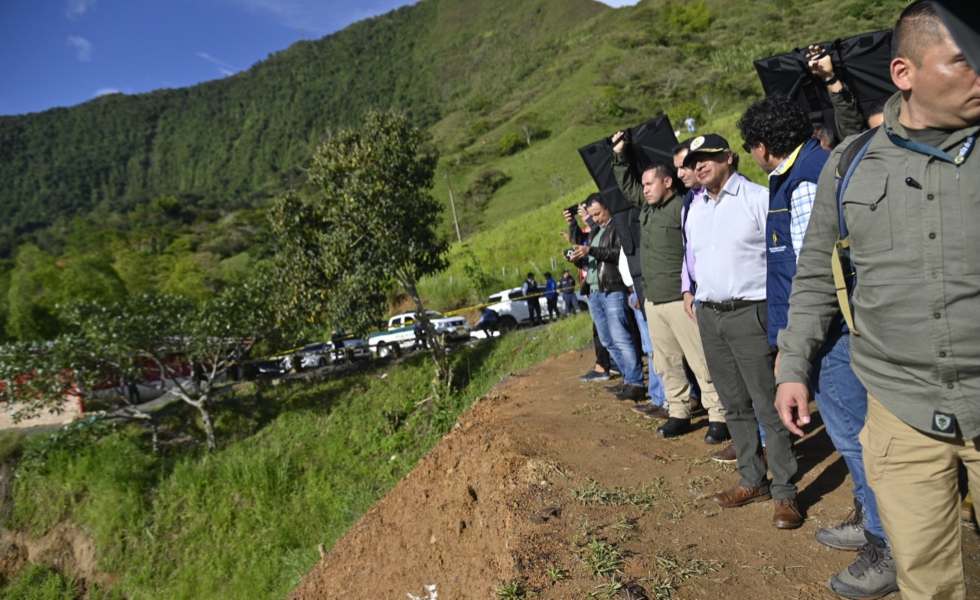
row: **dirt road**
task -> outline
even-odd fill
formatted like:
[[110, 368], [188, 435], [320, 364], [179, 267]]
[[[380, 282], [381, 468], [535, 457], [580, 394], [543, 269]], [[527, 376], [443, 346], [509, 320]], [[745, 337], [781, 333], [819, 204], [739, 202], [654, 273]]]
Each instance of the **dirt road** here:
[[[679, 440], [663, 441], [653, 433], [657, 423], [637, 416], [598, 384], [582, 384], [576, 378], [590, 366], [590, 353], [570, 353], [509, 378], [462, 416], [456, 428], [401, 482], [349, 531], [298, 586], [295, 598], [372, 599], [435, 598], [440, 600], [632, 598], [836, 599], [824, 586], [830, 575], [852, 562], [854, 554], [829, 550], [813, 541], [816, 528], [844, 518], [850, 506], [850, 482], [844, 465], [820, 427], [799, 443], [801, 499], [809, 519], [797, 531], [779, 531], [770, 526], [771, 506], [766, 502], [724, 512], [704, 496], [735, 482], [734, 467], [711, 462], [702, 429]], [[965, 560], [972, 593], [980, 594], [980, 544], [976, 533], [964, 527]]]

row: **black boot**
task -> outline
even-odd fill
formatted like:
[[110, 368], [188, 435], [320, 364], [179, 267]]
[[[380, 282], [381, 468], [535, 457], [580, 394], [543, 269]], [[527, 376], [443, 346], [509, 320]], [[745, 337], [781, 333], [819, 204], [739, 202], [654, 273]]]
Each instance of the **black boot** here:
[[690, 419], [686, 419], [670, 417], [665, 424], [658, 428], [657, 432], [660, 437], [667, 438], [677, 437], [690, 431]]

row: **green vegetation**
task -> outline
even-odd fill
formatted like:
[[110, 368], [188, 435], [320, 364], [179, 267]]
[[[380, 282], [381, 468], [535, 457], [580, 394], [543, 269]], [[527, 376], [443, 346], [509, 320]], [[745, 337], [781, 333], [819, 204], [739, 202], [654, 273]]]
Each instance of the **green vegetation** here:
[[30, 563], [16, 578], [0, 589], [3, 593], [3, 597], [9, 600], [75, 600], [78, 596], [80, 591], [73, 580], [65, 577], [54, 570]]
[[[592, 185], [574, 149], [665, 110], [677, 126], [688, 115], [698, 119], [699, 131], [718, 130], [738, 146], [734, 123], [746, 105], [761, 92], [751, 60], [812, 41], [890, 26], [903, 0], [789, 0], [777, 4], [755, 0], [647, 0], [634, 7], [612, 10], [592, 0], [504, 0], [490, 4], [466, 0], [428, 0], [355, 25], [318, 41], [300, 42], [233, 77], [188, 88], [134, 96], [108, 95], [74, 108], [0, 119], [0, 257], [21, 262], [0, 262], [0, 338], [41, 339], [58, 329], [54, 306], [67, 297], [158, 291], [200, 299], [241, 278], [275, 250], [263, 212], [271, 197], [301, 184], [313, 150], [330, 131], [359, 122], [369, 109], [399, 108], [431, 132], [441, 156], [435, 179], [434, 197], [447, 205], [453, 189], [461, 233], [473, 252], [482, 246], [476, 237], [520, 216], [513, 229], [532, 226], [543, 215], [556, 227], [532, 238], [529, 248], [515, 242], [501, 255], [477, 256], [478, 265], [504, 287], [517, 281], [509, 273], [549, 268], [561, 249], [559, 217], [533, 211], [588, 192]], [[488, 290], [472, 284], [458, 264], [453, 271], [422, 286], [435, 308], [451, 308], [475, 301]], [[439, 226], [447, 238], [455, 234], [448, 210]], [[761, 182], [763, 174], [743, 159], [744, 172]], [[458, 247], [450, 260], [466, 252]]]
[[544, 329], [521, 331], [452, 355], [457, 392], [439, 400], [430, 399], [431, 364], [420, 355], [401, 365], [317, 384], [294, 383], [267, 390], [241, 390], [238, 407], [226, 403], [214, 408], [219, 450], [206, 455], [198, 449], [177, 447], [154, 455], [143, 430], [126, 428], [95, 438], [49, 444], [43, 437], [27, 441], [15, 486], [11, 526], [41, 534], [63, 520], [70, 520], [95, 538], [101, 569], [119, 576], [118, 591], [130, 598], [283, 598], [318, 559], [317, 544], [330, 548], [352, 523], [400, 479], [450, 429], [460, 413], [506, 375], [588, 342], [590, 332], [584, 317], [566, 319]]

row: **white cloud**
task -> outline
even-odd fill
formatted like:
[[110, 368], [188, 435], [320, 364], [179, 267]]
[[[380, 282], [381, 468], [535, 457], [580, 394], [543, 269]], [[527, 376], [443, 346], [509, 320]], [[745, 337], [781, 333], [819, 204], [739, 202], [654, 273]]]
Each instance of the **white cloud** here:
[[69, 35], [67, 39], [67, 44], [75, 49], [77, 59], [81, 62], [91, 62], [93, 51], [93, 44], [84, 37], [76, 35]]
[[231, 65], [220, 59], [213, 56], [206, 52], [198, 51], [195, 55], [217, 67], [218, 72], [224, 76], [229, 76], [234, 74], [241, 69], [239, 69]]
[[82, 16], [95, 5], [96, 0], [67, 0], [66, 17], [72, 19], [77, 18]]
[[119, 89], [115, 88], [101, 88], [96, 90], [92, 97], [98, 97], [106, 95], [115, 94], [120, 94], [124, 93]]

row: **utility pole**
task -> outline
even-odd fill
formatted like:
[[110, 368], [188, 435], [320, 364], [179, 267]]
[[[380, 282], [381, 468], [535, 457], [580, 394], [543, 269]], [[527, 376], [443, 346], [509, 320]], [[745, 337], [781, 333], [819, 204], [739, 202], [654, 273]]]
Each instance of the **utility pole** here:
[[446, 178], [452, 215], [456, 234], [459, 242], [462, 243], [462, 239], [457, 214], [454, 199], [454, 195], [449, 178], [449, 174], [446, 172]]

